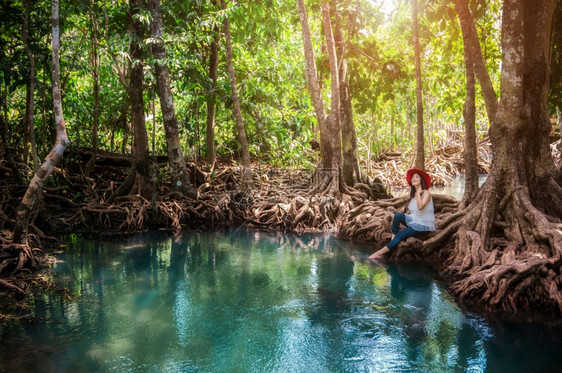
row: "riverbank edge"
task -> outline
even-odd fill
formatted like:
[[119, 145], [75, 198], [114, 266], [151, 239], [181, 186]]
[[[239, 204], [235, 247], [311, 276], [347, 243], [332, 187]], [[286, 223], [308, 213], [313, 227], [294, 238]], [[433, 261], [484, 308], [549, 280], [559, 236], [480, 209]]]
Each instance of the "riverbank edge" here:
[[[34, 323], [39, 321], [31, 312], [33, 303], [45, 292], [51, 292], [61, 297], [63, 301], [72, 300], [75, 296], [67, 288], [59, 287], [53, 279], [52, 267], [57, 261], [57, 255], [63, 252], [64, 248], [60, 246], [69, 234], [76, 234], [84, 237], [113, 239], [129, 237], [145, 232], [156, 230], [164, 231], [172, 236], [176, 236], [192, 231], [223, 229], [229, 230], [241, 228], [251, 230], [258, 230], [273, 233], [281, 233], [276, 229], [271, 229], [244, 222], [216, 224], [218, 223], [202, 224], [198, 221], [196, 226], [185, 226], [179, 231], [163, 227], [149, 227], [135, 231], [123, 232], [115, 229], [111, 230], [99, 230], [85, 229], [62, 232], [46, 240], [42, 240], [42, 250], [36, 255], [38, 266], [36, 270], [28, 273], [23, 278], [30, 283], [26, 297], [21, 297], [14, 293], [0, 291], [0, 326], [10, 323], [17, 322]], [[491, 322], [530, 323], [537, 322], [552, 327], [562, 327], [562, 320], [540, 313], [530, 311], [526, 313], [511, 314], [488, 312], [483, 310], [477, 306], [459, 303], [457, 299], [453, 297], [457, 305], [462, 311], [476, 314]], [[365, 263], [368, 255], [378, 248], [380, 243], [342, 238], [338, 234], [337, 229], [332, 231], [312, 228], [299, 232], [281, 232], [293, 234], [327, 234], [341, 240], [358, 244], [362, 248], [361, 253], [364, 257], [354, 259]], [[448, 287], [451, 283], [442, 273], [437, 262], [430, 260], [398, 260], [397, 263], [412, 263], [426, 266], [432, 269], [439, 280]], [[376, 263], [368, 263], [373, 266], [381, 265]]]

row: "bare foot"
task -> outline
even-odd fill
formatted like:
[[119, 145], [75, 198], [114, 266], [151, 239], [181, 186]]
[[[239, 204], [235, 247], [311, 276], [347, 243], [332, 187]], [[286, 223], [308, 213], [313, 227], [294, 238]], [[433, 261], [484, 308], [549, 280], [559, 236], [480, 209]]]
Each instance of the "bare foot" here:
[[390, 251], [386, 246], [384, 247], [378, 251], [369, 256], [368, 259], [373, 260], [377, 260], [381, 259], [383, 255], [389, 252]]
[[383, 256], [378, 254], [380, 253], [379, 252], [375, 252], [375, 253], [369, 256], [368, 259], [373, 260], [379, 259], [379, 258]]

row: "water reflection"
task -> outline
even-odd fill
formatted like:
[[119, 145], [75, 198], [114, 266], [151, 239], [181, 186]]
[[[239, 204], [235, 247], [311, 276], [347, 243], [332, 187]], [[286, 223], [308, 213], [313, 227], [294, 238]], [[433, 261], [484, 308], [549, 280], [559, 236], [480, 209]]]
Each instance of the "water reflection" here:
[[[1, 331], [0, 372], [39, 371], [73, 372], [108, 371], [131, 372], [364, 372], [535, 371], [562, 367], [561, 358], [549, 352], [561, 350], [561, 335], [554, 329], [488, 323], [481, 318], [464, 314], [454, 304], [430, 270], [412, 265], [373, 266], [356, 259], [366, 254], [360, 247], [322, 235], [285, 236], [266, 232], [242, 230], [211, 232], [194, 232], [175, 238], [159, 231], [133, 237], [101, 241], [72, 238], [71, 249], [61, 256], [56, 281], [66, 285], [79, 295], [78, 299], [67, 302], [46, 294], [33, 311], [48, 320], [32, 326], [3, 327]], [[35, 353], [27, 360], [16, 358], [21, 351], [30, 349]]]

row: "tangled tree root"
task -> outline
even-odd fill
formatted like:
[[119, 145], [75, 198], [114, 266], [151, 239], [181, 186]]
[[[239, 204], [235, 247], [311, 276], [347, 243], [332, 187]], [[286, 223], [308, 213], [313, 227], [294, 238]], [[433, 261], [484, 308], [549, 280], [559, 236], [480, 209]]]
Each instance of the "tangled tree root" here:
[[[348, 212], [343, 218], [338, 233], [339, 237], [359, 242], [370, 242], [382, 247], [392, 238], [390, 229], [393, 217], [396, 212], [404, 212], [410, 200], [410, 196], [403, 196], [394, 199], [373, 201], [361, 204]], [[442, 238], [439, 228], [446, 224], [458, 205], [458, 201], [452, 197], [445, 195], [433, 194], [435, 209], [437, 232], [425, 233], [420, 236], [411, 238], [401, 243], [392, 254], [393, 258], [408, 259], [419, 258], [423, 253], [427, 254], [427, 247], [440, 245], [442, 241], [446, 241], [446, 237]], [[430, 259], [425, 256], [425, 260]]]
[[[426, 171], [431, 175], [432, 181], [432, 185], [440, 186], [449, 184], [453, 178], [459, 176], [464, 170], [464, 144], [460, 141], [450, 141], [438, 148], [435, 148], [426, 161]], [[381, 180], [386, 184], [390, 186], [408, 187], [404, 177], [406, 170], [410, 168], [411, 162], [407, 157], [403, 157], [401, 153], [395, 153], [387, 151], [380, 155], [375, 163], [367, 165], [373, 178]], [[480, 174], [488, 174], [491, 166], [489, 137], [480, 141], [478, 145], [478, 169]]]
[[[224, 167], [212, 173], [205, 173], [194, 166], [192, 183], [197, 187], [197, 199], [191, 199], [160, 186], [156, 199], [150, 200], [136, 194], [119, 197], [108, 203], [108, 198], [116, 189], [115, 176], [123, 172], [107, 166], [102, 167], [101, 172], [81, 183], [64, 173], [54, 175], [67, 184], [47, 191], [44, 204], [54, 203], [67, 207], [63, 222], [74, 230], [80, 227], [98, 230], [102, 227], [129, 232], [164, 226], [176, 232], [195, 224], [244, 224], [286, 232], [330, 231], [338, 233], [339, 237], [355, 241], [375, 243], [381, 247], [390, 240], [390, 225], [394, 213], [405, 209], [409, 201], [408, 197], [388, 199], [387, 186], [404, 184], [403, 175], [408, 163], [390, 158], [379, 172], [376, 165], [374, 174], [379, 180], [350, 188], [338, 186], [340, 193], [333, 196], [316, 193], [330, 190], [334, 185], [332, 179], [314, 180], [312, 172], [301, 170], [285, 170], [257, 167], [253, 173], [253, 191], [239, 191], [240, 168]], [[451, 283], [450, 291], [462, 304], [493, 312], [520, 313], [531, 305], [558, 315], [562, 314], [562, 226], [558, 216], [546, 216], [534, 207], [527, 196], [515, 188], [498, 201], [496, 185], [487, 182], [475, 203], [459, 209], [459, 202], [449, 196], [434, 194], [437, 231], [405, 240], [391, 255], [390, 260], [417, 260], [434, 262]], [[10, 240], [4, 239], [0, 251], [0, 273], [5, 275], [0, 287], [19, 293], [12, 285], [25, 292], [25, 285], [16, 278], [17, 274], [24, 274], [32, 268], [34, 250], [7, 248]], [[455, 159], [461, 159], [462, 151], [455, 153], [450, 146], [445, 150], [435, 150], [434, 158], [428, 159], [428, 169], [436, 183], [446, 183], [449, 177], [460, 172]], [[8, 208], [0, 217], [0, 223], [9, 225], [13, 215]], [[481, 167], [481, 172], [489, 171], [489, 164], [484, 163], [485, 168]], [[8, 204], [10, 200], [2, 197], [0, 204]]]
[[245, 220], [251, 224], [259, 226], [267, 226], [271, 228], [286, 231], [299, 232], [319, 230], [330, 231], [334, 231], [337, 224], [340, 212], [345, 210], [352, 202], [349, 196], [344, 195], [341, 200], [334, 197], [328, 196], [313, 195], [309, 197], [296, 196], [287, 203], [280, 202], [276, 203], [264, 202], [258, 203], [248, 209], [245, 215]]
[[[521, 189], [514, 189], [498, 202], [496, 186], [493, 180], [480, 191], [478, 201], [457, 211], [458, 202], [449, 196], [433, 195], [436, 208], [436, 232], [408, 239], [400, 244], [390, 255], [390, 260], [403, 260], [432, 261], [451, 284], [450, 292], [466, 307], [499, 314], [503, 317], [526, 317], [530, 314], [551, 314], [555, 317], [562, 315], [562, 224], [559, 217], [546, 215], [533, 206], [528, 195]], [[390, 240], [390, 226], [394, 212], [403, 210], [409, 201], [408, 196], [391, 200], [374, 201], [358, 205], [343, 217], [339, 232], [340, 237], [358, 241], [373, 242], [382, 247]]]
[[[562, 315], [562, 225], [559, 218], [548, 217], [536, 209], [525, 194], [515, 190], [502, 200], [496, 210], [487, 198], [483, 199], [468, 211], [467, 218], [463, 220], [457, 235], [457, 241], [443, 272], [453, 281], [450, 290], [465, 306], [483, 308], [490, 312], [499, 312], [505, 315], [519, 315], [524, 316], [531, 306], [535, 309], [541, 308], [543, 314]], [[480, 222], [487, 221], [486, 215], [490, 210], [505, 218], [495, 220], [496, 229], [490, 230], [497, 233], [489, 238], [490, 244], [485, 246], [482, 240], [482, 233], [487, 227]], [[524, 207], [519, 209], [514, 206]]]
[[[109, 203], [105, 201], [103, 197], [111, 194], [111, 190], [102, 193], [98, 199], [92, 202], [80, 204], [78, 209], [69, 217], [60, 220], [69, 227], [81, 227], [95, 229], [101, 227], [129, 232], [158, 227], [165, 227], [176, 232], [195, 223], [210, 225], [221, 224], [246, 224], [269, 228], [275, 230], [299, 232], [317, 230], [334, 232], [342, 216], [351, 208], [367, 199], [388, 197], [385, 186], [379, 181], [371, 181], [367, 184], [358, 184], [357, 190], [343, 186], [345, 193], [335, 197], [313, 193], [312, 185], [319, 186], [309, 172], [301, 170], [288, 170], [270, 169], [256, 170], [253, 174], [253, 184], [258, 187], [254, 190], [240, 191], [237, 184], [241, 176], [240, 168], [227, 167], [214, 174], [206, 174], [202, 171], [198, 172], [197, 184], [197, 199], [192, 199], [176, 192], [168, 193], [150, 201], [139, 195], [130, 195], [116, 198]], [[111, 184], [108, 189], [115, 188]]]
[[34, 269], [37, 265], [35, 258], [35, 253], [41, 251], [41, 242], [38, 236], [34, 234], [29, 234], [29, 244], [23, 244], [13, 243], [11, 240], [11, 232], [7, 231], [2, 231], [0, 234], [0, 275], [9, 274], [7, 275], [12, 276], [23, 270], [27, 270]]
[[5, 230], [0, 232], [0, 288], [16, 294], [20, 296], [26, 295], [30, 284], [25, 279], [28, 275], [38, 268], [40, 264], [36, 258], [37, 254], [42, 251], [41, 242], [38, 236], [34, 234], [29, 234], [29, 244], [23, 244], [13, 243], [11, 237], [11, 232]]

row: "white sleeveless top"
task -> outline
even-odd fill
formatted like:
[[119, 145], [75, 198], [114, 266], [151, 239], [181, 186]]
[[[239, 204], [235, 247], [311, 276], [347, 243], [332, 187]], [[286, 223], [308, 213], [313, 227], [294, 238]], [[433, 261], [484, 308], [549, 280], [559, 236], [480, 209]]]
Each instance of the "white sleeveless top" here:
[[435, 225], [434, 206], [432, 198], [425, 207], [421, 210], [419, 210], [415, 198], [412, 198], [408, 207], [411, 213], [412, 214], [406, 214], [406, 222], [407, 226], [411, 227], [417, 231], [435, 231]]

